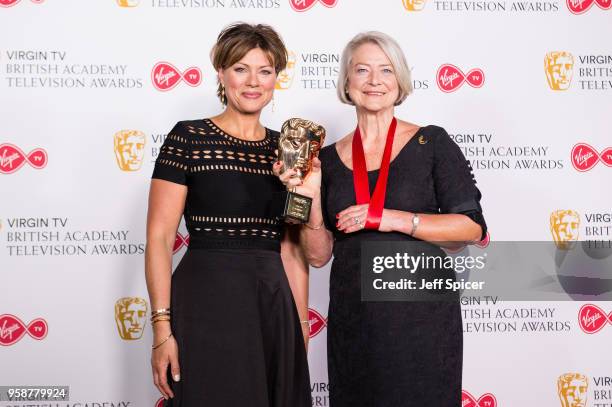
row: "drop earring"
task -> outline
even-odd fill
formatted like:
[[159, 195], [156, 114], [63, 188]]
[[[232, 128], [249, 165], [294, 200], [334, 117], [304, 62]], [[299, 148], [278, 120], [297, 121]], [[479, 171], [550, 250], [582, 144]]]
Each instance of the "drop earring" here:
[[221, 102], [223, 106], [226, 106], [227, 102], [225, 92], [225, 88], [222, 84], [221, 86], [221, 90], [220, 95]]

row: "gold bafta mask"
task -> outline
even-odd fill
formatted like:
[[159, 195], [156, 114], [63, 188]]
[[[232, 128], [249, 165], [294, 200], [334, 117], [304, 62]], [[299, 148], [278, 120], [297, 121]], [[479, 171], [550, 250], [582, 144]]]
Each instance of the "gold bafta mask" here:
[[426, 2], [426, 0], [402, 0], [404, 6], [406, 10], [411, 11], [420, 11], [424, 9]]
[[140, 0], [116, 0], [119, 6], [124, 7], [134, 7], [138, 6]]
[[275, 86], [275, 89], [280, 90], [285, 90], [290, 88], [292, 84], [295, 73], [296, 55], [292, 51], [288, 51], [288, 56], [287, 65], [285, 69], [278, 74]]
[[548, 84], [552, 90], [567, 90], [570, 86], [573, 74], [574, 59], [571, 53], [563, 51], [554, 51], [546, 54], [545, 59], [545, 71]]
[[281, 129], [281, 134], [279, 140], [279, 160], [283, 162], [282, 172], [290, 168], [296, 170], [297, 176], [303, 180], [310, 171], [312, 167], [312, 159], [317, 156], [319, 151], [323, 145], [326, 133], [323, 127], [311, 121], [297, 118], [286, 120]]
[[145, 151], [146, 139], [145, 134], [137, 130], [121, 130], [114, 135], [114, 147], [115, 155], [119, 168], [124, 171], [138, 171], [141, 167]]
[[558, 380], [558, 394], [561, 401], [561, 407], [586, 407], [587, 400], [588, 380], [586, 376], [579, 373], [567, 373], [560, 376]]
[[579, 214], [575, 211], [571, 210], [556, 210], [550, 214], [550, 229], [557, 248], [561, 250], [570, 250], [578, 239], [580, 222]]
[[147, 303], [144, 299], [137, 297], [125, 297], [116, 301], [115, 306], [115, 318], [118, 331], [121, 338], [125, 340], [135, 340], [141, 338], [146, 322], [148, 308]]

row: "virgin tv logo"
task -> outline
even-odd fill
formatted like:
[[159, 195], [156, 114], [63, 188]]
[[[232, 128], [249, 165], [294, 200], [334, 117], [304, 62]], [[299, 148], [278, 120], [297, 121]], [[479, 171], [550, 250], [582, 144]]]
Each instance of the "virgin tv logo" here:
[[464, 390], [462, 392], [462, 400], [461, 407], [497, 407], [497, 402], [496, 398], [493, 394], [489, 393], [484, 394], [478, 398], [478, 399], [468, 392], [468, 391]]
[[608, 315], [604, 310], [597, 306], [592, 304], [585, 304], [580, 309], [578, 313], [578, 319], [579, 325], [583, 332], [590, 334], [596, 333], [603, 329], [608, 323], [612, 325], [612, 310]]
[[10, 174], [16, 172], [27, 163], [32, 167], [36, 169], [42, 169], [47, 165], [48, 157], [46, 151], [40, 147], [32, 150], [27, 154], [17, 146], [9, 143], [5, 143], [0, 145], [0, 173], [5, 174]]
[[318, 335], [327, 325], [327, 318], [323, 317], [317, 310], [310, 308], [308, 310], [309, 332], [309, 337], [312, 338]]
[[580, 172], [585, 172], [590, 170], [600, 162], [605, 166], [612, 167], [612, 147], [607, 147], [600, 153], [594, 148], [586, 143], [582, 142], [575, 144], [571, 151], [571, 162], [575, 169]]
[[316, 3], [320, 3], [324, 6], [330, 8], [335, 7], [338, 1], [339, 0], [289, 0], [291, 6], [295, 11], [299, 12], [303, 12], [308, 10], [313, 7]]
[[195, 87], [199, 86], [202, 80], [202, 74], [200, 69], [196, 67], [189, 67], [183, 72], [179, 71], [175, 66], [167, 62], [160, 62], [155, 64], [152, 70], [151, 77], [153, 85], [158, 91], [168, 91], [174, 88], [182, 81], [191, 87]]
[[14, 344], [20, 340], [26, 334], [37, 340], [41, 340], [45, 338], [48, 332], [48, 326], [46, 321], [41, 318], [34, 319], [28, 324], [26, 324], [17, 317], [11, 314], [0, 315], [0, 345], [5, 346], [9, 346]]
[[436, 74], [436, 81], [441, 91], [448, 93], [453, 92], [457, 90], [465, 83], [475, 88], [479, 88], [484, 85], [485, 75], [481, 68], [475, 68], [464, 74], [457, 66], [450, 64], [443, 64], [438, 70]]
[[567, 7], [572, 13], [577, 15], [585, 13], [595, 5], [604, 10], [609, 10], [612, 6], [612, 0], [566, 0]]
[[[0, 0], [0, 7], [11, 7], [15, 5], [21, 1], [22, 0]], [[30, 0], [31, 2], [36, 4], [40, 4], [44, 2], [44, 0]]]

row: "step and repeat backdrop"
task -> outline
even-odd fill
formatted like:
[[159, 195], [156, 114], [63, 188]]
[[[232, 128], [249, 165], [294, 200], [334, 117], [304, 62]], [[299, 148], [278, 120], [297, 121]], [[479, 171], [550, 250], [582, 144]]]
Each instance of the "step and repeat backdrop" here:
[[[1, 406], [141, 407], [157, 405], [160, 396], [151, 381], [149, 304], [144, 277], [145, 224], [150, 177], [159, 148], [176, 121], [208, 117], [220, 112], [215, 75], [208, 54], [220, 29], [237, 20], [271, 24], [281, 33], [291, 54], [288, 68], [279, 76], [273, 104], [266, 108], [261, 122], [276, 130], [289, 117], [304, 117], [326, 126], [330, 144], [355, 128], [354, 109], [340, 103], [335, 95], [340, 53], [350, 38], [362, 30], [380, 30], [394, 37], [402, 47], [412, 70], [415, 92], [397, 109], [396, 116], [422, 125], [435, 124], [445, 127], [470, 161], [483, 196], [482, 203], [492, 241], [554, 241], [561, 251], [580, 240], [601, 248], [600, 259], [610, 256], [612, 221], [612, 8], [609, 0], [0, 0], [0, 369], [0, 386], [70, 386], [69, 402], [0, 401]], [[612, 407], [612, 356], [612, 303], [568, 292], [566, 302], [508, 302], [492, 296], [466, 298], [463, 305], [464, 347], [463, 407], [521, 406]], [[326, 336], [329, 266], [310, 271], [310, 365], [314, 406], [329, 406], [326, 360]], [[183, 223], [176, 237], [174, 265], [178, 264], [190, 241]], [[577, 270], [560, 265], [547, 283], [554, 289]], [[596, 281], [594, 293], [611, 291], [612, 265]], [[469, 250], [486, 250], [487, 240]]]

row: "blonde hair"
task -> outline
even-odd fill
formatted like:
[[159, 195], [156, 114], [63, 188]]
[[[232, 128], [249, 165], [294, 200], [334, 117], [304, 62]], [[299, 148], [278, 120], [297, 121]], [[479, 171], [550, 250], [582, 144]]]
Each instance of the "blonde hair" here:
[[398, 83], [399, 91], [398, 99], [395, 103], [396, 106], [402, 103], [413, 90], [411, 73], [402, 50], [398, 43], [392, 38], [386, 34], [376, 31], [368, 31], [356, 35], [345, 47], [342, 54], [339, 73], [337, 89], [337, 94], [340, 100], [345, 104], [354, 105], [347, 92], [348, 76], [348, 72], [354, 51], [360, 46], [367, 43], [371, 43], [379, 46], [389, 59], [393, 68]]

